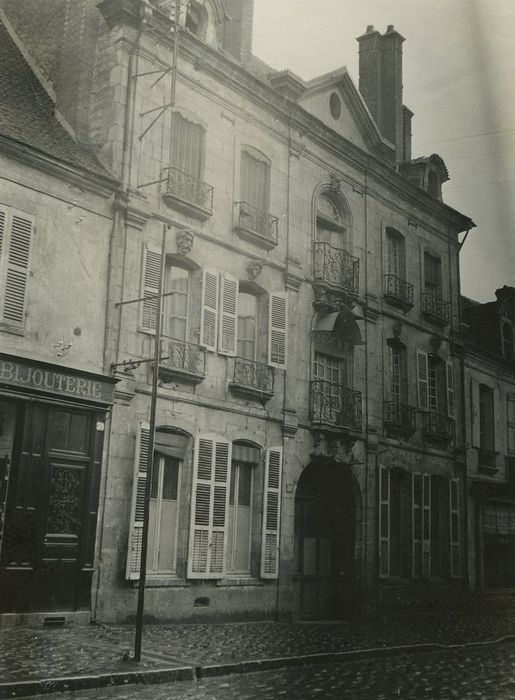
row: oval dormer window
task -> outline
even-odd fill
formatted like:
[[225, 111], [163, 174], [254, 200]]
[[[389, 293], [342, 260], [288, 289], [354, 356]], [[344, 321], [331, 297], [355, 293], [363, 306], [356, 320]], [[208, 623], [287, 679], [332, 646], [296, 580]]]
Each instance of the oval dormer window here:
[[338, 95], [333, 92], [330, 96], [329, 104], [330, 108], [330, 112], [332, 116], [335, 120], [339, 119], [341, 115], [341, 101]]

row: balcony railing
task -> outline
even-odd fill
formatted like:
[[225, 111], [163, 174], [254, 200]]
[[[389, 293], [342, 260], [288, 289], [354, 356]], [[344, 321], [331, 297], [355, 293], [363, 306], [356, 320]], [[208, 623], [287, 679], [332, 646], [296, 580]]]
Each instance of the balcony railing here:
[[409, 309], [413, 307], [414, 289], [413, 285], [398, 277], [392, 274], [386, 274], [384, 277], [384, 294], [387, 300], [404, 308]]
[[172, 167], [166, 169], [167, 175], [165, 189], [163, 193], [164, 199], [176, 204], [180, 207], [181, 204], [185, 206], [189, 213], [196, 213], [204, 217], [211, 216], [213, 208], [213, 196], [214, 188], [198, 178]]
[[161, 346], [160, 373], [166, 378], [177, 378], [196, 383], [201, 381], [205, 377], [206, 367], [206, 352], [204, 348], [198, 345], [177, 339], [163, 338]]
[[444, 325], [448, 324], [450, 319], [450, 302], [440, 298], [431, 293], [423, 293], [423, 313], [435, 321]]
[[454, 438], [454, 420], [445, 415], [434, 413], [423, 413], [423, 426], [424, 436], [427, 438], [448, 442]]
[[394, 401], [386, 401], [384, 404], [384, 413], [383, 417], [385, 425], [390, 428], [407, 433], [413, 433], [416, 429], [416, 410], [414, 407]]
[[314, 280], [321, 281], [342, 288], [350, 294], [357, 296], [359, 287], [359, 259], [353, 256], [344, 249], [337, 248], [326, 242], [315, 242], [314, 247]]
[[272, 215], [267, 211], [261, 210], [244, 201], [240, 201], [235, 204], [237, 211], [236, 228], [240, 233], [249, 235], [255, 239], [257, 235], [259, 241], [263, 242], [268, 247], [273, 247], [277, 245], [278, 235], [278, 218]]
[[310, 408], [310, 419], [313, 424], [323, 425], [360, 431], [362, 427], [362, 409], [361, 392], [344, 387], [339, 384], [323, 380], [312, 380], [311, 385]]
[[239, 394], [265, 402], [269, 400], [273, 395], [274, 391], [274, 369], [263, 363], [240, 357], [234, 357], [233, 378], [229, 385], [230, 388], [234, 393]]

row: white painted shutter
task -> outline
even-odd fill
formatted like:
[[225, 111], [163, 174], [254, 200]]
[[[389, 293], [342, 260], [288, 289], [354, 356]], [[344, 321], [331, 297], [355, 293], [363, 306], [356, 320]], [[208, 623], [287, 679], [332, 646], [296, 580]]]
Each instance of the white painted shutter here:
[[282, 447], [272, 447], [267, 450], [265, 467], [264, 488], [262, 534], [261, 569], [261, 578], [274, 579], [278, 578], [279, 562], [280, 514], [281, 504], [282, 460]]
[[379, 477], [379, 576], [382, 578], [388, 577], [390, 570], [390, 470], [383, 466], [380, 466]]
[[446, 376], [447, 398], [447, 412], [448, 416], [453, 418], [455, 414], [454, 399], [454, 376], [453, 365], [451, 361], [446, 362]]
[[204, 269], [203, 274], [202, 299], [201, 312], [201, 325], [200, 344], [212, 351], [216, 351], [218, 312], [219, 293], [218, 286], [218, 276], [217, 272], [208, 269]]
[[232, 356], [236, 355], [237, 337], [238, 295], [238, 280], [225, 273], [221, 277], [221, 289], [220, 320], [218, 350], [220, 353]]
[[190, 535], [188, 563], [188, 578], [221, 578], [225, 572], [225, 557], [227, 537], [227, 517], [229, 494], [231, 455], [232, 447], [230, 442], [217, 436], [204, 435], [196, 438], [195, 445], [192, 492]]
[[23, 326], [25, 314], [26, 290], [29, 273], [30, 253], [34, 227], [34, 220], [31, 216], [13, 209], [2, 208], [0, 216], [0, 278], [2, 282], [1, 296], [2, 304], [0, 311], [0, 321], [12, 325]]
[[137, 432], [136, 439], [134, 470], [133, 489], [127, 559], [126, 574], [126, 579], [139, 579], [142, 543], [145, 496], [145, 492], [148, 469], [148, 452], [150, 436], [149, 424], [140, 421]]
[[421, 410], [429, 411], [429, 384], [428, 361], [428, 354], [417, 349], [417, 376], [418, 398], [418, 405]]
[[287, 348], [288, 298], [287, 293], [272, 293], [270, 296], [269, 319], [268, 358], [269, 365], [279, 368], [285, 369], [287, 362]]
[[161, 253], [160, 249], [148, 243], [144, 244], [143, 253], [142, 275], [141, 296], [144, 300], [141, 304], [141, 330], [149, 332], [154, 332], [156, 327], [158, 302], [159, 285], [161, 272]]

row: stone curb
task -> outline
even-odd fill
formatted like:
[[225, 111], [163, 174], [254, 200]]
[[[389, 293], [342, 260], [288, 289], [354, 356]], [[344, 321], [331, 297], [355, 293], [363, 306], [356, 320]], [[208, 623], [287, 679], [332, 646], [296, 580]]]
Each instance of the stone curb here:
[[23, 697], [40, 694], [48, 694], [58, 692], [84, 690], [114, 686], [120, 686], [132, 684], [153, 684], [195, 679], [195, 669], [191, 667], [180, 667], [171, 669], [128, 671], [44, 679], [14, 682], [0, 683], [0, 699]]
[[131, 671], [15, 682], [0, 683], [0, 699], [23, 697], [39, 694], [48, 694], [56, 692], [73, 691], [133, 684], [159, 684], [185, 680], [197, 680], [239, 673], [239, 674], [321, 663], [335, 663], [370, 658], [387, 657], [405, 653], [429, 652], [495, 645], [496, 644], [515, 642], [515, 635], [509, 635], [497, 639], [453, 644], [429, 643], [360, 649], [337, 652], [325, 652], [284, 657], [240, 661], [225, 663], [180, 667], [169, 669]]

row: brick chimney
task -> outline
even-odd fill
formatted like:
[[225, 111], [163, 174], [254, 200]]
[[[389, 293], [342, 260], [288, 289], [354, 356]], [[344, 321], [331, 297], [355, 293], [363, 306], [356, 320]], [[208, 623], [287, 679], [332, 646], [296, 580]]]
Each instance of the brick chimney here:
[[254, 6], [254, 0], [226, 0], [225, 4], [225, 8], [227, 16], [225, 23], [223, 44], [225, 49], [240, 61], [244, 62], [250, 57], [252, 50], [252, 41]]
[[397, 162], [402, 162], [407, 154], [411, 155], [410, 135], [411, 127], [411, 114], [404, 113], [402, 101], [403, 88], [402, 81], [402, 45], [404, 38], [394, 29], [393, 25], [389, 25], [386, 32], [382, 35], [370, 25], [364, 35], [358, 37], [359, 47], [359, 89], [367, 105], [383, 136], [395, 145]]

